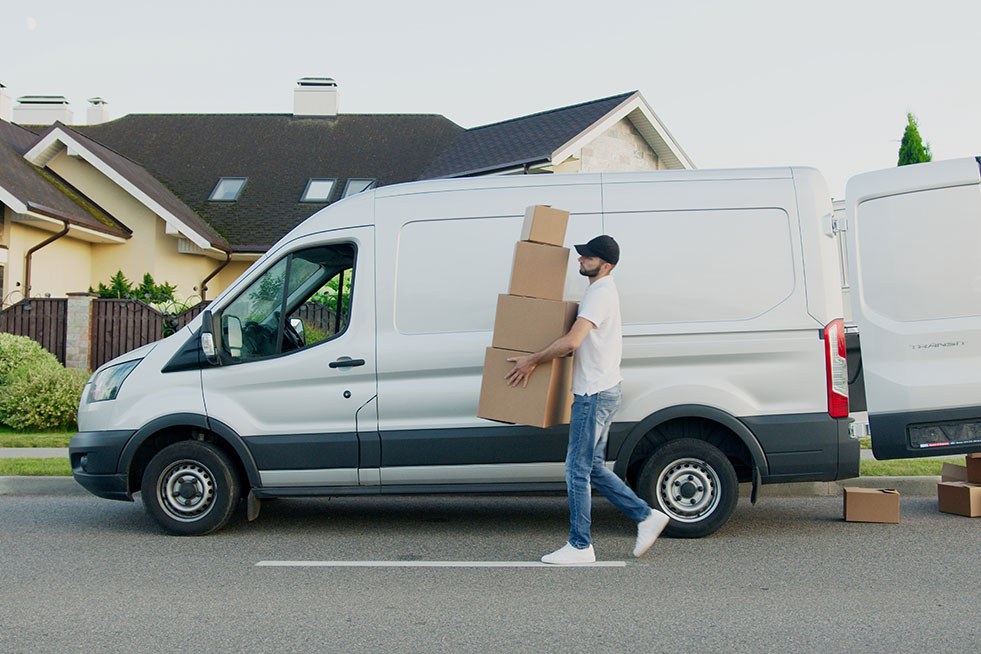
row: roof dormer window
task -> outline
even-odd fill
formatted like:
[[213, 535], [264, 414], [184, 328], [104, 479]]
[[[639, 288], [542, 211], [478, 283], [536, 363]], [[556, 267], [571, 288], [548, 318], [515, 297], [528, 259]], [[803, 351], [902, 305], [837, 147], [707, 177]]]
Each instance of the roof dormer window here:
[[211, 194], [209, 198], [210, 201], [231, 202], [236, 201], [239, 197], [247, 181], [247, 177], [221, 177]]
[[372, 188], [375, 186], [375, 179], [359, 178], [350, 178], [347, 181], [343, 195], [345, 198], [350, 196]]
[[322, 203], [327, 202], [330, 197], [337, 179], [319, 178], [310, 178], [304, 191], [301, 197], [301, 202], [317, 202]]

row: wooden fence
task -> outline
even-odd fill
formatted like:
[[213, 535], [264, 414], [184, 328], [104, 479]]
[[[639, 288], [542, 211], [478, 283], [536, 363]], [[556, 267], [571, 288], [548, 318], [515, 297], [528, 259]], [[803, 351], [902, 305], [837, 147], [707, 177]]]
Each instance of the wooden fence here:
[[[116, 357], [138, 347], [158, 340], [183, 328], [207, 306], [207, 302], [200, 303], [179, 314], [165, 314], [138, 300], [126, 299], [97, 299], [92, 299], [89, 328], [80, 330], [89, 337], [88, 352], [88, 363], [91, 370]], [[68, 299], [31, 298], [22, 301], [0, 312], [0, 331], [32, 338], [55, 355], [62, 364], [66, 364], [66, 355], [71, 337], [68, 328]]]
[[30, 337], [56, 356], [64, 364], [66, 355], [67, 311], [67, 298], [31, 298], [22, 300], [16, 304], [0, 312], [0, 332]]

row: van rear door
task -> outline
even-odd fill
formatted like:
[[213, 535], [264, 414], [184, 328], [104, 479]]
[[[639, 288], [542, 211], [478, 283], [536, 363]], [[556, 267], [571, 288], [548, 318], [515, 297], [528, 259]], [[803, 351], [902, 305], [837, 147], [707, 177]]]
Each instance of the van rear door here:
[[853, 316], [861, 335], [862, 361], [873, 451], [878, 460], [964, 453], [981, 450], [981, 172], [979, 160], [969, 158], [908, 166], [854, 176], [846, 187], [848, 259]]

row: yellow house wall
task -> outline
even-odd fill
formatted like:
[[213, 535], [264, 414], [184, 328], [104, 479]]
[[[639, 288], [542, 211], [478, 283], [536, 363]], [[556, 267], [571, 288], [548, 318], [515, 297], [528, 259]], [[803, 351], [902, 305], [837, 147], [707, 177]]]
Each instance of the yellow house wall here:
[[150, 273], [158, 285], [166, 282], [176, 286], [175, 296], [181, 301], [194, 300], [200, 297], [199, 283], [219, 265], [221, 261], [201, 255], [178, 253], [177, 248], [177, 237], [166, 234], [166, 222], [80, 157], [69, 157], [64, 150], [48, 163], [48, 167], [132, 230], [132, 237], [122, 244], [93, 244], [91, 269], [86, 276], [91, 286], [96, 287], [100, 282], [105, 283], [120, 270], [134, 285], [141, 283], [145, 273]]
[[[70, 292], [83, 292], [87, 290], [91, 258], [91, 247], [89, 243], [71, 238], [66, 235], [35, 252], [32, 256], [30, 290], [31, 297], [63, 297]], [[54, 235], [51, 231], [39, 229], [17, 222], [9, 222], [5, 229], [5, 235], [9, 235], [9, 255], [4, 277], [4, 287], [5, 306], [23, 299], [26, 267], [25, 259], [28, 250]]]

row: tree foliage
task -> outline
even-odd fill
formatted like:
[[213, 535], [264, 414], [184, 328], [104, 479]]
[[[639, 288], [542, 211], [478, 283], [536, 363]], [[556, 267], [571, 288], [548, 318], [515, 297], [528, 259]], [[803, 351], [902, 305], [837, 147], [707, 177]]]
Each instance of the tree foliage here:
[[108, 285], [100, 282], [96, 290], [89, 288], [90, 292], [96, 292], [101, 298], [128, 299], [137, 299], [149, 304], [155, 304], [175, 301], [174, 293], [177, 287], [166, 282], [160, 285], [156, 284], [150, 273], [145, 273], [142, 283], [134, 288], [132, 284], [120, 270], [110, 279]]
[[900, 146], [897, 166], [899, 166], [932, 161], [932, 156], [929, 144], [923, 142], [918, 129], [918, 124], [915, 116], [911, 113], [907, 113], [908, 122]]

